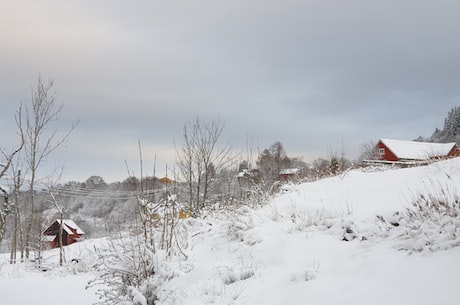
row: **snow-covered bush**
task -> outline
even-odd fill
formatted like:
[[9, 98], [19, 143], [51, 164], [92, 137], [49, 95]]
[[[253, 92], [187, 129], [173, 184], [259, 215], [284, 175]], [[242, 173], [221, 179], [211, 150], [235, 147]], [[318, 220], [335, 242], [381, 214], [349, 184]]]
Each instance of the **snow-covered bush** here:
[[90, 286], [99, 286], [97, 293], [101, 300], [100, 304], [127, 304], [148, 305], [153, 304], [156, 299], [155, 288], [150, 283], [150, 279], [156, 274], [157, 264], [157, 257], [154, 250], [142, 237], [136, 236], [131, 236], [112, 240], [111, 248], [107, 251], [100, 254], [100, 262], [95, 266], [99, 274], [97, 278], [89, 283]]
[[412, 252], [433, 251], [443, 250], [460, 245], [460, 198], [447, 188], [443, 188], [438, 194], [420, 194], [412, 201], [410, 206], [402, 212], [396, 212], [390, 217], [377, 216], [377, 223], [382, 231], [385, 235], [402, 241], [398, 246], [399, 249]]
[[98, 267], [99, 274], [98, 279], [93, 281], [91, 285], [101, 285], [98, 294], [102, 300], [99, 304], [121, 304], [150, 305], [154, 304], [158, 297], [158, 288], [167, 280], [175, 276], [174, 272], [168, 267], [167, 261], [170, 256], [187, 257], [184, 250], [189, 243], [188, 227], [180, 216], [180, 206], [176, 200], [176, 196], [170, 195], [166, 200], [156, 203], [148, 198], [138, 196], [138, 213], [140, 220], [129, 235], [121, 233], [119, 237], [112, 239], [112, 245], [106, 253], [101, 253], [101, 258]]
[[248, 260], [241, 256], [234, 264], [228, 265], [224, 265], [216, 267], [217, 272], [225, 285], [229, 285], [234, 283], [238, 281], [242, 281], [252, 277], [255, 275], [255, 269], [256, 271], [255, 264], [253, 259]]
[[358, 238], [357, 228], [356, 227], [354, 223], [351, 219], [343, 218], [341, 224], [342, 232], [342, 240], [345, 241], [351, 241], [357, 238]]
[[250, 215], [241, 215], [235, 214], [235, 218], [229, 219], [227, 229], [228, 229], [228, 233], [231, 238], [231, 239], [236, 240], [244, 241], [244, 236], [243, 232], [247, 231], [248, 230], [254, 226], [253, 221]]
[[246, 300], [245, 300], [247, 293], [246, 289], [244, 285], [239, 285], [236, 283], [233, 285], [227, 285], [220, 283], [213, 283], [201, 288], [199, 292], [201, 294], [199, 304], [205, 304], [228, 305], [242, 305], [247, 304]]
[[329, 229], [332, 225], [330, 221], [331, 216], [328, 214], [324, 208], [314, 209], [316, 208], [310, 208], [300, 207], [293, 203], [289, 207], [289, 211], [291, 220], [294, 225], [294, 229], [297, 231], [303, 231], [310, 228], [314, 227], [318, 229]]
[[216, 222], [220, 223], [223, 233], [231, 239], [229, 240], [235, 240], [244, 241], [244, 233], [255, 226], [253, 216], [252, 209], [246, 206], [242, 206], [238, 207], [236, 206], [234, 207], [227, 207], [212, 211], [209, 210], [202, 214], [203, 219], [207, 219], [209, 221]]

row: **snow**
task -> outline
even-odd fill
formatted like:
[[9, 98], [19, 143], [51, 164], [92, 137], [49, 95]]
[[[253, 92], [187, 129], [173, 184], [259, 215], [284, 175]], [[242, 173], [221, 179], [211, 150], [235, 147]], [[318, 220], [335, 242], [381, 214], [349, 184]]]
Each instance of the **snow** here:
[[[0, 184], [0, 190], [3, 190], [9, 193], [11, 192], [11, 188], [8, 186]], [[1, 168], [1, 163], [0, 166]]]
[[[424, 236], [406, 240], [393, 235], [389, 238], [382, 237], [376, 227], [375, 221], [377, 214], [390, 218], [395, 211], [402, 211], [418, 194], [434, 191], [446, 186], [453, 192], [459, 194], [457, 186], [460, 182], [460, 160], [456, 159], [422, 167], [375, 172], [351, 171], [340, 176], [300, 185], [293, 185], [283, 188], [285, 193], [278, 196], [266, 206], [254, 211], [246, 211], [234, 218], [218, 222], [211, 215], [207, 221], [213, 224], [210, 231], [195, 240], [187, 271], [164, 284], [158, 304], [368, 304], [458, 304], [460, 293], [456, 287], [460, 266], [460, 251], [458, 247], [444, 247], [446, 251], [432, 252], [428, 248], [421, 252], [400, 251], [410, 247], [410, 243], [422, 243]], [[346, 234], [355, 239], [350, 242], [342, 241]], [[437, 242], [444, 243], [443, 236], [437, 236]], [[346, 233], [346, 228], [351, 228], [351, 233]]]
[[[74, 234], [72, 230], [72, 229], [76, 231], [77, 234], [83, 235], [84, 233], [76, 224], [73, 220], [69, 219], [63, 219], [62, 221], [63, 225], [62, 227], [64, 231], [71, 235]], [[58, 219], [51, 224], [58, 223], [58, 225], [61, 221], [62, 220]]]
[[[421, 223], [416, 231], [411, 231], [413, 223], [405, 225], [401, 215], [420, 194], [441, 194], [444, 189], [452, 198], [460, 193], [460, 157], [420, 167], [379, 171], [352, 170], [338, 176], [299, 185], [288, 185], [266, 205], [257, 208], [243, 207], [235, 212], [211, 211], [202, 219], [188, 219], [184, 224], [188, 225], [190, 245], [184, 249], [189, 259], [172, 258], [163, 262], [161, 266], [171, 274], [159, 289], [157, 304], [167, 305], [228, 304], [262, 304], [267, 305], [290, 304], [352, 304], [356, 305], [381, 304], [453, 305], [459, 303], [458, 277], [460, 273], [459, 218], [441, 220], [442, 235], [434, 222]], [[0, 255], [0, 293], [3, 304], [25, 304], [36, 305], [53, 304], [61, 297], [67, 297], [65, 304], [90, 304], [97, 301], [94, 290], [84, 290], [86, 282], [96, 276], [92, 269], [94, 260], [108, 248], [106, 239], [84, 241], [66, 247], [67, 266], [56, 267], [58, 254], [57, 250], [46, 251], [46, 263], [51, 266], [47, 272], [39, 272], [27, 264], [9, 265], [7, 255]], [[390, 225], [387, 231], [378, 226], [377, 215], [389, 223], [398, 223], [398, 227]], [[134, 291], [135, 304], [146, 304], [143, 296]], [[72, 258], [78, 258], [80, 263], [70, 263]]]
[[289, 168], [285, 169], [281, 169], [280, 172], [281, 175], [294, 175], [298, 173], [300, 169], [298, 168]]
[[424, 142], [408, 141], [389, 139], [381, 139], [379, 140], [396, 155], [399, 159], [416, 160], [426, 160], [432, 157], [440, 157], [447, 156], [452, 149], [457, 143], [432, 143]]
[[85, 274], [81, 275], [61, 276], [57, 277], [45, 276], [41, 274], [35, 274], [28, 272], [27, 276], [14, 278], [6, 278], [0, 277], [0, 286], [1, 304], [9, 305], [18, 304], [61, 304], [72, 305], [91, 304], [97, 300], [93, 290], [85, 290], [86, 283], [93, 276]]
[[[73, 220], [69, 219], [63, 219], [63, 224], [66, 226], [63, 226], [67, 233], [72, 234], [74, 233], [69, 229], [71, 228], [76, 230], [76, 233], [81, 235], [85, 233], [76, 225], [76, 224]], [[60, 223], [60, 220], [55, 220], [59, 223]]]

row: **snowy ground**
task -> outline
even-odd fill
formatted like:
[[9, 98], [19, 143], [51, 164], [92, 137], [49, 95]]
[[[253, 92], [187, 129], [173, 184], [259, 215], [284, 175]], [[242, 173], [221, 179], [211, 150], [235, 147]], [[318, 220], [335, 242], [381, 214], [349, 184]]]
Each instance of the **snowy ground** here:
[[[289, 186], [266, 206], [256, 209], [244, 208], [236, 214], [228, 213], [211, 214], [203, 220], [191, 223], [190, 228], [194, 231], [191, 247], [186, 249], [188, 261], [173, 259], [163, 266], [173, 276], [160, 288], [158, 304], [262, 304], [266, 305], [297, 304], [418, 304], [459, 304], [458, 277], [460, 273], [460, 223], [458, 217], [451, 221], [444, 221], [438, 226], [436, 221], [419, 224], [397, 219], [399, 225], [382, 230], [382, 224], [375, 220], [377, 215], [391, 222], [398, 217], [393, 213], [402, 211], [421, 194], [440, 194], [442, 190], [447, 190], [448, 195], [460, 194], [460, 158], [416, 168], [366, 172], [354, 170], [340, 176], [295, 186]], [[94, 240], [72, 245], [65, 254], [69, 261], [73, 256], [81, 259], [79, 265], [71, 265], [46, 272], [36, 272], [32, 267], [8, 265], [6, 256], [0, 256], [0, 288], [1, 304], [28, 304], [35, 305], [54, 304], [59, 296], [72, 296], [65, 304], [90, 304], [97, 300], [92, 290], [84, 290], [87, 281], [93, 277], [91, 266], [94, 253], [104, 247], [105, 240]], [[58, 261], [55, 253], [47, 261]]]
[[[1, 304], [9, 305], [24, 304], [36, 305], [43, 304], [61, 304], [74, 305], [91, 304], [97, 300], [92, 290], [85, 290], [86, 283], [93, 276], [87, 275], [76, 275], [55, 277], [45, 276], [38, 274], [29, 273], [21, 277], [5, 278], [0, 278]], [[59, 301], [65, 298], [65, 301]]]
[[[88, 282], [96, 277], [92, 270], [92, 264], [96, 259], [100, 248], [107, 248], [107, 244], [105, 239], [98, 239], [84, 242], [65, 247], [65, 252], [66, 262], [63, 267], [59, 267], [59, 253], [57, 249], [45, 252], [43, 261], [39, 270], [33, 262], [9, 265], [9, 254], [0, 254], [0, 304], [5, 305], [27, 304], [31, 305], [54, 304], [58, 304], [62, 303], [60, 299], [65, 298], [65, 305], [75, 305], [92, 304], [99, 300], [95, 293], [96, 289], [92, 288], [86, 289]], [[72, 262], [72, 259], [78, 259], [79, 263]]]

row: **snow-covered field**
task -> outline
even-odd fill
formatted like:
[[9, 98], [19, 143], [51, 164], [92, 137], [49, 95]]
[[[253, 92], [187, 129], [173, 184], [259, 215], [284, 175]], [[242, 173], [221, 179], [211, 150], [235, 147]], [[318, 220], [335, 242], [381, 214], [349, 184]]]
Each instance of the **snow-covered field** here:
[[[188, 260], [173, 258], [163, 264], [161, 272], [170, 274], [159, 290], [157, 304], [262, 304], [266, 305], [297, 304], [418, 304], [460, 304], [460, 291], [458, 287], [460, 272], [460, 215], [422, 219], [407, 217], [407, 208], [412, 209], [411, 203], [422, 195], [428, 198], [433, 195], [455, 202], [455, 195], [460, 194], [460, 157], [423, 167], [380, 171], [353, 170], [338, 176], [311, 183], [288, 186], [265, 206], [256, 208], [243, 208], [236, 212], [210, 212], [203, 220], [189, 220], [191, 245], [185, 250]], [[90, 304], [97, 300], [93, 290], [85, 290], [86, 282], [95, 276], [91, 270], [96, 254], [107, 247], [105, 239], [84, 241], [66, 248], [67, 266], [60, 268], [54, 267], [58, 260], [56, 251], [47, 253], [46, 261], [50, 268], [47, 272], [40, 272], [28, 265], [8, 265], [8, 255], [0, 255], [0, 304], [15, 304], [45, 305], [63, 303], [58, 300], [65, 297], [65, 304]], [[79, 264], [69, 262], [73, 258], [79, 258]]]

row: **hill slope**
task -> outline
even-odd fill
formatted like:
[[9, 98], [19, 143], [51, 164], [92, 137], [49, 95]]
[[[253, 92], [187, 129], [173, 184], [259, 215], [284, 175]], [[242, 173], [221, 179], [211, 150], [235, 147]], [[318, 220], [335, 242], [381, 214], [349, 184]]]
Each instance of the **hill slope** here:
[[[305, 184], [288, 186], [267, 204], [257, 208], [244, 207], [236, 211], [222, 210], [208, 213], [203, 219], [187, 220], [189, 231], [189, 247], [185, 249], [188, 260], [173, 258], [161, 263], [158, 272], [163, 282], [158, 292], [158, 304], [265, 304], [403, 304], [457, 304], [460, 297], [457, 285], [460, 272], [460, 231], [459, 208], [455, 196], [460, 193], [460, 157], [423, 167], [369, 172], [354, 170], [339, 176]], [[26, 285], [47, 291], [46, 283], [52, 284], [54, 278], [62, 278], [65, 283], [77, 282], [78, 288], [62, 284], [58, 293], [63, 296], [74, 293], [91, 275], [90, 268], [66, 269], [42, 274], [20, 267], [10, 267], [5, 256], [0, 260], [0, 295], [7, 300], [22, 300], [19, 296], [11, 295], [12, 285]], [[104, 240], [89, 240], [72, 246], [65, 251], [68, 258], [79, 257], [81, 266], [91, 266], [95, 250], [106, 248]], [[94, 296], [79, 293], [78, 304], [88, 304], [95, 300]], [[32, 305], [48, 304], [46, 298], [38, 293]], [[437, 209], [433, 212], [431, 204], [437, 200], [448, 204], [434, 205]], [[72, 269], [74, 275], [63, 274]]]
[[[445, 234], [439, 234], [439, 226], [434, 223], [415, 233], [408, 228], [417, 224], [415, 220], [404, 219], [404, 212], [420, 194], [442, 194], [442, 188], [459, 195], [456, 186], [460, 185], [460, 158], [423, 167], [372, 172], [352, 171], [340, 176], [286, 188], [284, 194], [278, 196], [265, 207], [255, 210], [249, 209], [219, 220], [209, 216], [210, 231], [196, 239], [187, 270], [164, 285], [159, 304], [363, 304], [457, 304], [460, 297], [456, 284], [460, 268], [458, 261], [460, 254], [457, 237], [446, 238]], [[449, 220], [458, 236], [459, 220]], [[378, 220], [376, 215], [389, 222], [399, 222], [397, 227]]]

